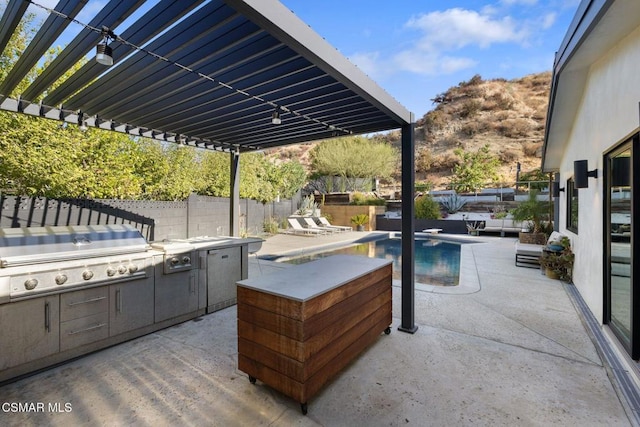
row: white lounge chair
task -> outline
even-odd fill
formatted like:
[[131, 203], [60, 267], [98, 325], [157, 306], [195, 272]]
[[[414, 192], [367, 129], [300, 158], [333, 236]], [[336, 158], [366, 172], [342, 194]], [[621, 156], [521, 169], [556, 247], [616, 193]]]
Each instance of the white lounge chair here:
[[353, 231], [352, 227], [348, 226], [343, 226], [333, 225], [324, 217], [317, 217], [317, 219], [320, 223], [322, 226], [336, 229], [340, 231]]
[[334, 228], [326, 227], [322, 227], [317, 224], [311, 217], [301, 217], [300, 220], [303, 221], [303, 226], [309, 229], [319, 230], [323, 230], [327, 233], [332, 233], [340, 231]]
[[294, 218], [288, 218], [288, 222], [291, 227], [292, 232], [295, 234], [308, 235], [314, 235], [316, 236], [322, 234], [327, 234], [324, 230], [305, 228]]

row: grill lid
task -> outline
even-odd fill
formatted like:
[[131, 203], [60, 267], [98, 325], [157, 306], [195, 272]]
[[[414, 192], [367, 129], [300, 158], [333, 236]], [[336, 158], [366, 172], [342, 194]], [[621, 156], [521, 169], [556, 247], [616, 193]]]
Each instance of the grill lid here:
[[0, 267], [4, 268], [12, 266], [105, 256], [135, 253], [147, 251], [150, 247], [140, 232], [135, 227], [125, 224], [116, 224], [112, 225], [74, 226], [54, 226], [27, 228], [16, 228], [0, 229]]

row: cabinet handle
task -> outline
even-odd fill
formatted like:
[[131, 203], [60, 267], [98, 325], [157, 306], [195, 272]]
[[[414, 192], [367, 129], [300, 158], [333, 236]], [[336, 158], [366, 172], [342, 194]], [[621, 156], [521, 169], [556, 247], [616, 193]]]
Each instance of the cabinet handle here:
[[194, 276], [191, 276], [190, 281], [190, 290], [191, 294], [195, 294], [196, 293], [195, 278]]
[[78, 331], [71, 331], [66, 334], [68, 335], [73, 335], [90, 331], [97, 329], [99, 329], [107, 325], [106, 323], [99, 323], [101, 324], [97, 324], [84, 329], [76, 330]]
[[105, 295], [100, 297], [97, 297], [90, 299], [82, 301], [74, 302], [70, 302], [66, 305], [70, 307], [82, 304], [91, 303], [99, 301], [106, 299]]
[[121, 313], [122, 309], [121, 291], [122, 290], [118, 289], [116, 291], [115, 297], [116, 295], [116, 313]]
[[50, 330], [50, 307], [49, 302], [45, 302], [45, 329], [49, 334]]

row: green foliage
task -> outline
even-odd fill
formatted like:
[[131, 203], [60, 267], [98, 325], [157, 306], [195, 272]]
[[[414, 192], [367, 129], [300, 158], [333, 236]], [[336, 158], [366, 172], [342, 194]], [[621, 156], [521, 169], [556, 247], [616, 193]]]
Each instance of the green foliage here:
[[519, 222], [526, 221], [530, 222], [532, 226], [532, 231], [535, 233], [539, 233], [543, 231], [543, 227], [542, 222], [548, 218], [549, 203], [545, 201], [541, 201], [537, 199], [538, 191], [532, 190], [529, 194], [529, 196], [527, 200], [518, 204], [518, 206], [511, 211], [512, 216], [514, 220]]
[[384, 206], [386, 202], [385, 200], [372, 196], [368, 196], [364, 194], [359, 192], [352, 193], [352, 199], [351, 204], [354, 205], [382, 206]]
[[352, 216], [350, 219], [353, 224], [357, 226], [365, 225], [368, 224], [369, 218], [370, 217], [366, 214], [359, 214]]
[[497, 156], [491, 154], [488, 145], [485, 145], [475, 152], [467, 152], [459, 148], [454, 150], [454, 154], [460, 158], [459, 163], [454, 167], [453, 172], [452, 186], [456, 191], [461, 192], [476, 191], [489, 182], [496, 182], [499, 178], [497, 172], [500, 162]]
[[438, 202], [433, 199], [430, 195], [425, 195], [418, 198], [415, 202], [415, 217], [419, 219], [437, 219], [441, 218], [440, 210], [440, 206]]
[[347, 137], [328, 140], [317, 145], [310, 151], [311, 165], [314, 172], [319, 175], [334, 176], [345, 178], [389, 178], [393, 173], [399, 157], [397, 150], [387, 143], [377, 142], [361, 137]]
[[549, 174], [542, 172], [541, 168], [537, 168], [530, 171], [525, 172], [520, 174], [519, 179], [520, 182], [530, 182], [529, 187], [536, 190], [541, 190], [549, 186]]

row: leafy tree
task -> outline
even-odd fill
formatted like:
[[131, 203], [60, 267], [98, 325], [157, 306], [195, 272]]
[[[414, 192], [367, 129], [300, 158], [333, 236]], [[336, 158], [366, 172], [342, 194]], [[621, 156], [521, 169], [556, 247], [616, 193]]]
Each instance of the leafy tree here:
[[376, 142], [359, 136], [355, 137], [339, 138], [325, 141], [315, 146], [310, 153], [312, 168], [317, 175], [336, 176], [343, 178], [343, 192], [349, 178], [387, 178], [391, 176], [398, 160], [398, 151], [390, 145], [382, 142]]
[[456, 191], [476, 191], [489, 182], [496, 182], [499, 178], [497, 172], [500, 162], [498, 157], [490, 153], [488, 145], [485, 145], [475, 152], [467, 152], [459, 148], [454, 150], [454, 154], [460, 158], [460, 162], [454, 167], [453, 172], [452, 184]]

